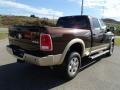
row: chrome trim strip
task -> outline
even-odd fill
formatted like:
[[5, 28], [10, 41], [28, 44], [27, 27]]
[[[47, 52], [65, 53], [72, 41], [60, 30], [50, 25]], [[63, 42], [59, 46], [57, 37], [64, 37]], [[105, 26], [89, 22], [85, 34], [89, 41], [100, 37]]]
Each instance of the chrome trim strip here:
[[91, 51], [91, 54], [104, 50], [108, 48], [109, 47], [105, 47]]

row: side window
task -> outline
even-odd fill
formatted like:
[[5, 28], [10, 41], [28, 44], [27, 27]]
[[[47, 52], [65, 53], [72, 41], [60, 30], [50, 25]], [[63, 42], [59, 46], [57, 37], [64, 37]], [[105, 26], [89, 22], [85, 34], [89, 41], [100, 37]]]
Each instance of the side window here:
[[100, 28], [100, 24], [98, 20], [99, 19], [93, 18], [92, 19], [92, 27], [95, 28]]
[[101, 20], [100, 19], [101, 26], [104, 27], [105, 25], [105, 23]]
[[106, 26], [104, 22], [101, 20], [100, 19], [101, 28], [102, 30], [106, 30]]

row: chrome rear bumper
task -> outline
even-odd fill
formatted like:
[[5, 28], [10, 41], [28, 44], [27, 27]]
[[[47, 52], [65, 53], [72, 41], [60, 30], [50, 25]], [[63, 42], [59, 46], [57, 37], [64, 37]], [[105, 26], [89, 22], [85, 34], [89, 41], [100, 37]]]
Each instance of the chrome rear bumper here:
[[45, 57], [38, 57], [25, 53], [24, 54], [22, 58], [15, 55], [13, 52], [12, 48], [11, 48], [8, 46], [6, 47], [8, 52], [12, 55], [16, 57], [16, 58], [29, 63], [34, 64], [41, 66], [49, 66], [58, 65], [60, 61], [61, 55], [62, 54], [54, 55], [49, 55]]

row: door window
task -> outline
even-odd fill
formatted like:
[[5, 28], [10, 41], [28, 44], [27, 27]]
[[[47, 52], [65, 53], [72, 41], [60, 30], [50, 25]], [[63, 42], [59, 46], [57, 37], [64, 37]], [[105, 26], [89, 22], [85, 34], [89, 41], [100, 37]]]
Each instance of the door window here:
[[94, 18], [92, 20], [92, 25], [93, 29], [98, 28], [100, 28], [100, 25], [98, 19]]
[[101, 25], [101, 29], [104, 31], [106, 31], [106, 27], [105, 23], [101, 20], [99, 20]]

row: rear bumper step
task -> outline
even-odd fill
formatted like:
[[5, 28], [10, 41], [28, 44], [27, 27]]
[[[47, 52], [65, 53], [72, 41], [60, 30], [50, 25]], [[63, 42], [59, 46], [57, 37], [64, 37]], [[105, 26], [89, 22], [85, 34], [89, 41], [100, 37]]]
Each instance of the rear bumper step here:
[[[11, 47], [7, 46], [7, 50], [10, 54], [14, 56], [18, 59], [24, 62], [25, 62], [38, 65], [41, 66], [50, 66], [57, 65], [59, 62], [61, 55], [62, 54], [58, 55], [49, 55], [45, 57], [38, 57], [25, 53], [24, 52], [23, 57], [20, 57], [14, 54], [13, 49]], [[58, 60], [55, 59], [59, 58], [58, 59]]]

